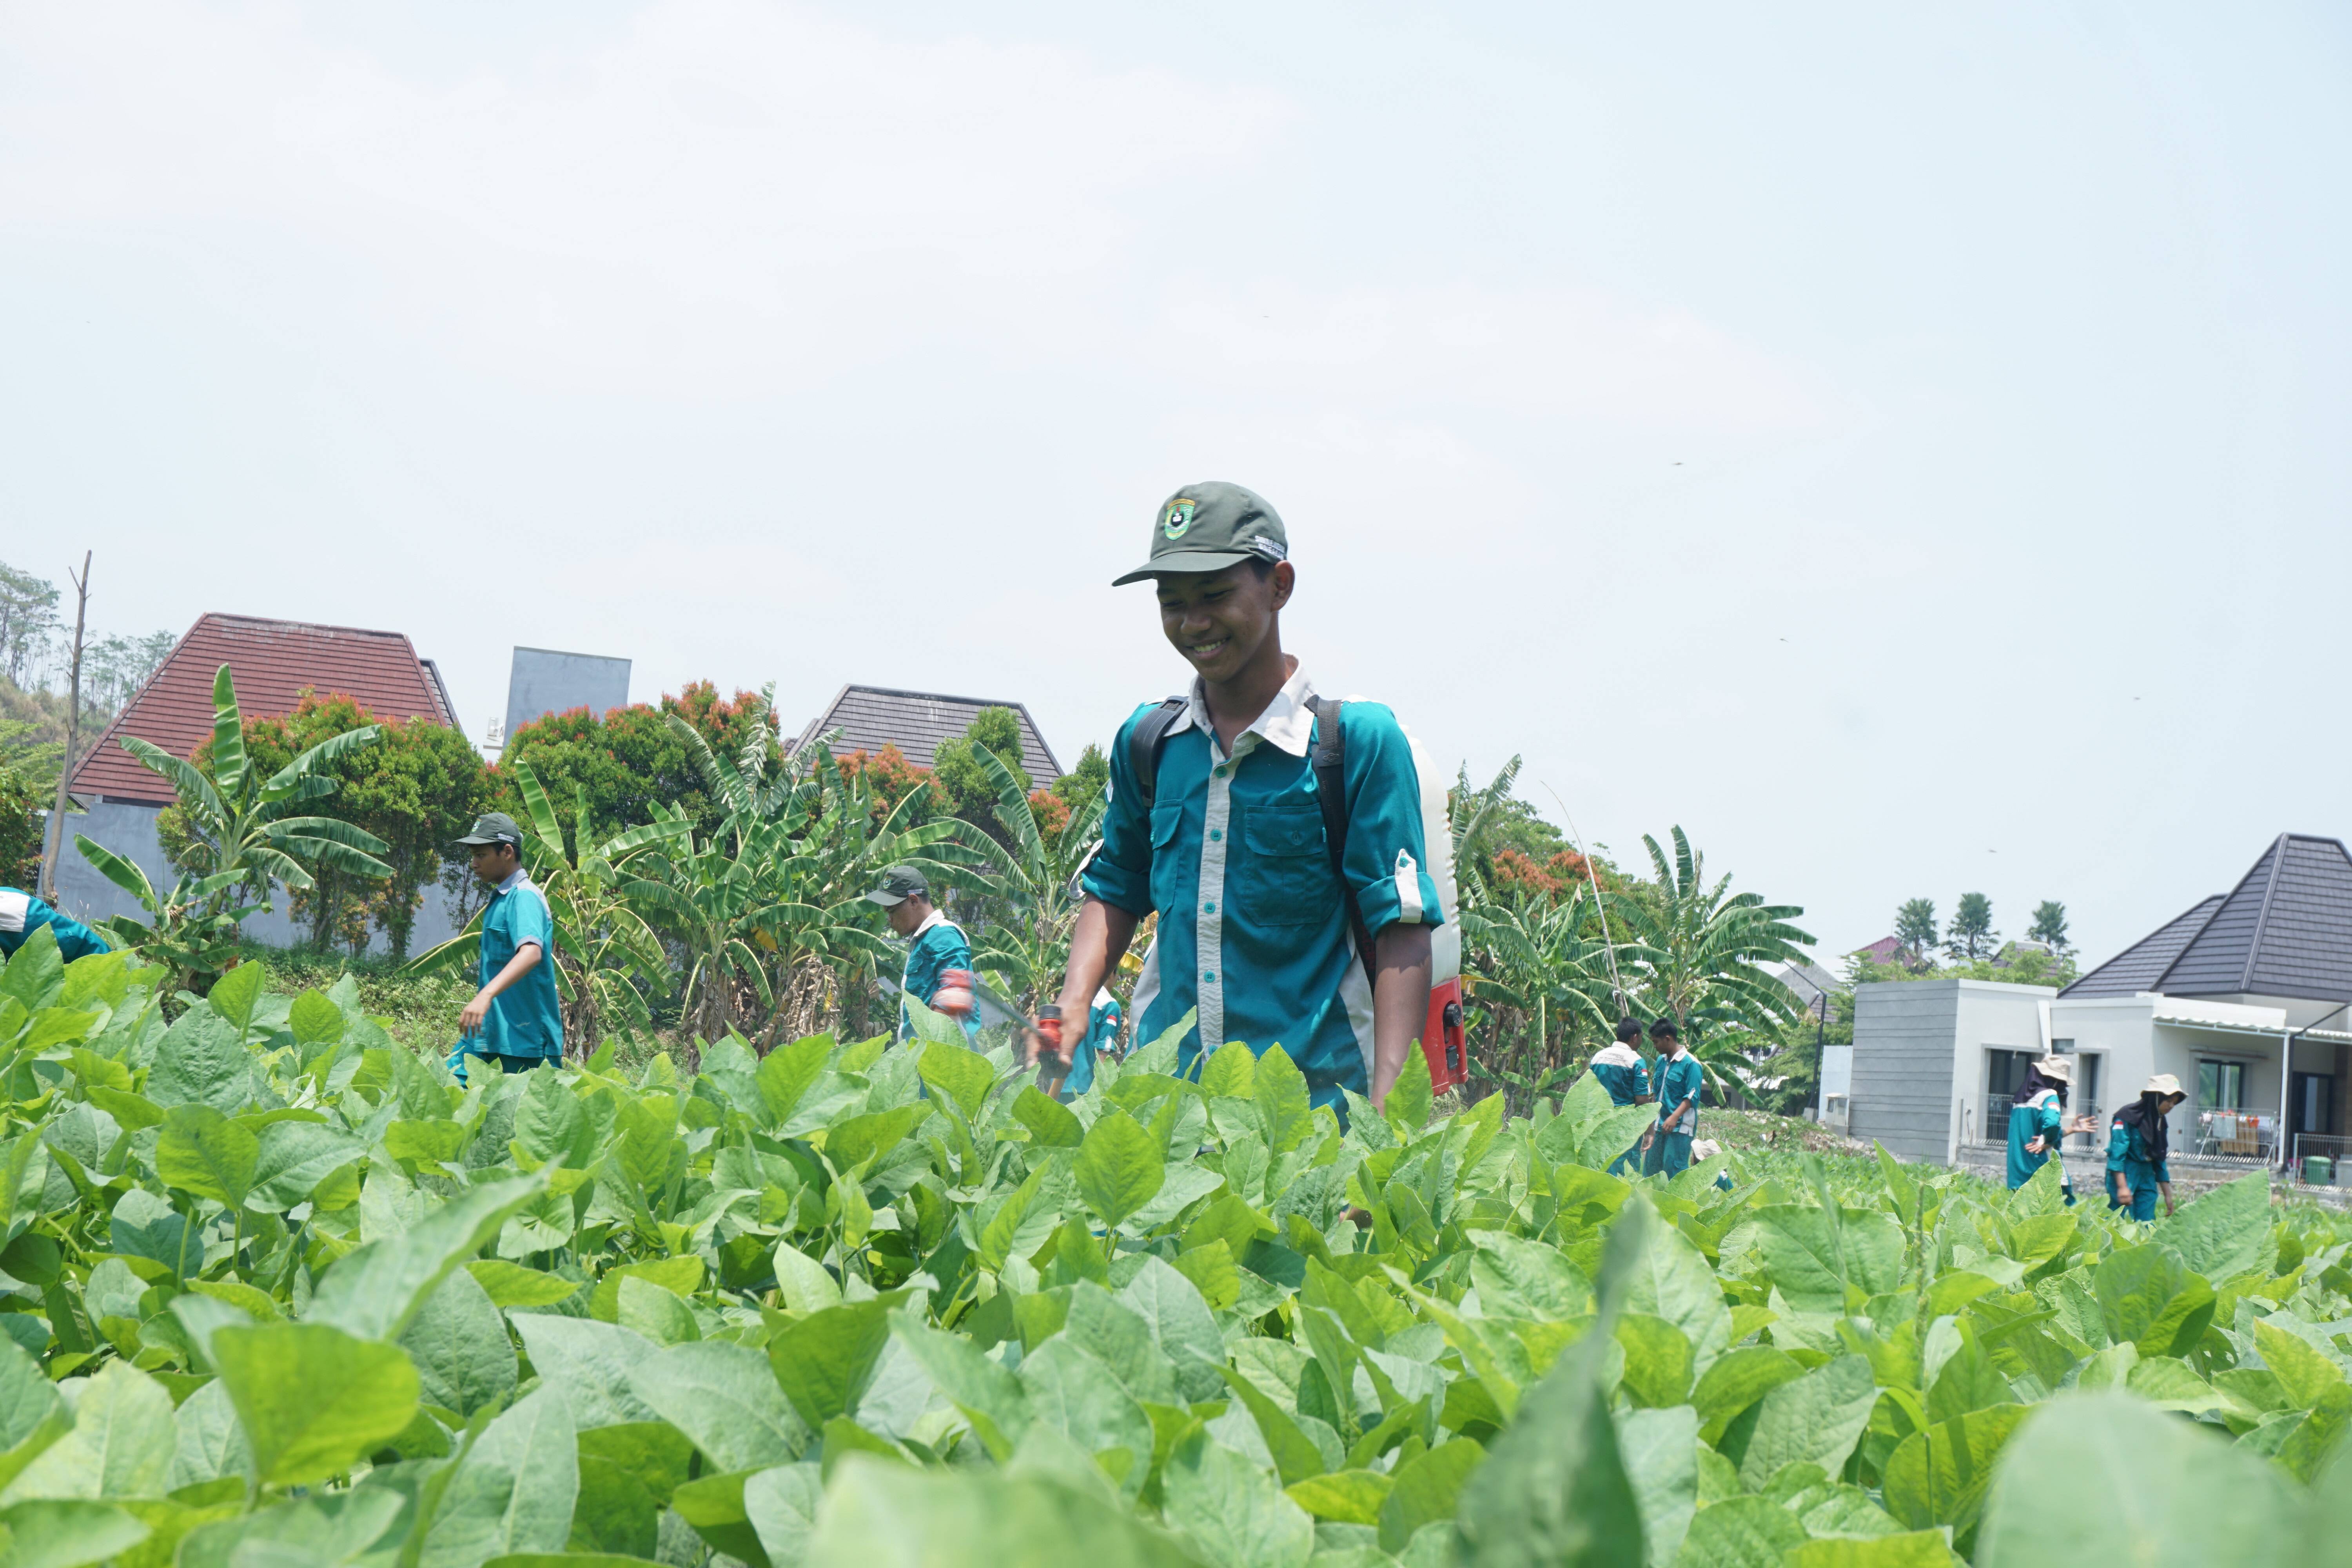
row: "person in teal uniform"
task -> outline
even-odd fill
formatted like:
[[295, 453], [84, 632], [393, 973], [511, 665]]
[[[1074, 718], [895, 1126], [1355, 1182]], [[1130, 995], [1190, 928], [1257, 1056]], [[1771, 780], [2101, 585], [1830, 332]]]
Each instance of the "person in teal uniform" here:
[[1675, 1176], [1689, 1167], [1697, 1107], [1703, 1095], [1704, 1070], [1680, 1042], [1678, 1026], [1671, 1016], [1661, 1016], [1651, 1025], [1650, 1034], [1660, 1053], [1652, 1074], [1661, 1114], [1644, 1142], [1643, 1173]]
[[[2069, 1121], [2063, 1110], [2071, 1082], [2073, 1062], [2066, 1057], [2053, 1055], [2041, 1058], [2028, 1068], [2013, 1100], [2008, 1124], [2007, 1186], [2013, 1191], [2024, 1185], [2059, 1150], [2063, 1138], [2071, 1132], [2093, 1131], [2094, 1123], [2088, 1116]], [[2061, 1178], [2067, 1205], [2076, 1201], [2062, 1163]]]
[[2118, 1110], [2112, 1119], [2106, 1163], [2111, 1210], [2127, 1209], [2135, 1221], [2153, 1221], [2159, 1193], [2168, 1218], [2175, 1212], [2168, 1163], [2168, 1115], [2186, 1099], [2178, 1079], [2169, 1073], [2152, 1076], [2137, 1100]]
[[[925, 876], [910, 866], [891, 867], [865, 899], [884, 908], [892, 931], [909, 943], [901, 982], [902, 994], [957, 1018], [968, 1038], [976, 1036], [979, 1026], [973, 994], [963, 986], [949, 987], [942, 978], [952, 973], [969, 977], [972, 969], [971, 945], [962, 930], [931, 902]], [[902, 1000], [895, 1039], [903, 1042], [912, 1035], [911, 1016]]]
[[[1623, 1017], [1616, 1026], [1616, 1040], [1595, 1054], [1591, 1065], [1591, 1073], [1609, 1095], [1612, 1105], [1622, 1108], [1652, 1100], [1647, 1068], [1638, 1050], [1643, 1027], [1636, 1018]], [[1637, 1170], [1641, 1143], [1638, 1139], [1608, 1167], [1612, 1175]]]
[[1098, 989], [1089, 1011], [1087, 1031], [1071, 1051], [1072, 1064], [1068, 1073], [1054, 1092], [1065, 1102], [1085, 1093], [1094, 1082], [1096, 1056], [1114, 1050], [1124, 1015], [1119, 1002], [1107, 988]]
[[[1444, 918], [1429, 862], [1421, 782], [1410, 739], [1391, 710], [1377, 701], [1326, 699], [1283, 645], [1279, 620], [1298, 585], [1283, 521], [1265, 500], [1235, 484], [1188, 485], [1154, 514], [1148, 561], [1113, 583], [1152, 582], [1160, 631], [1194, 674], [1186, 695], [1139, 708], [1122, 724], [1108, 754], [1111, 773], [1099, 846], [1080, 878], [1084, 897], [1057, 1004], [1066, 1021], [1086, 1015], [1146, 917], [1160, 917], [1129, 1005], [1138, 1039], [1152, 1039], [1192, 1016], [1178, 1044], [1178, 1073], [1190, 1075], [1202, 1055], [1237, 1039], [1260, 1055], [1278, 1043], [1304, 1074], [1311, 1102], [1345, 1117], [1349, 1090], [1381, 1105], [1428, 1018], [1433, 931]], [[1034, 1031], [1025, 1037], [1029, 1061], [1051, 1047]]]
[[35, 894], [14, 887], [0, 887], [0, 958], [13, 956], [24, 942], [43, 927], [49, 929], [66, 962], [110, 952], [109, 944], [88, 927], [59, 911]]
[[523, 1072], [562, 1058], [563, 1028], [552, 953], [554, 936], [550, 905], [521, 864], [521, 836], [516, 821], [502, 812], [478, 817], [470, 833], [456, 842], [471, 849], [473, 874], [494, 889], [479, 927], [479, 990], [460, 1014], [460, 1041], [448, 1060], [452, 1072], [465, 1083], [467, 1057], [493, 1062], [504, 1072]]

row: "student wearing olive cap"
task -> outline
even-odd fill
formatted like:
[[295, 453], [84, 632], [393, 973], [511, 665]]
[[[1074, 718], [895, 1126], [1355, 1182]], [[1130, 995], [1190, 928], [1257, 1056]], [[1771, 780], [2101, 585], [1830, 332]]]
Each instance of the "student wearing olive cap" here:
[[[898, 866], [885, 872], [876, 889], [865, 895], [866, 900], [884, 907], [893, 933], [910, 942], [901, 982], [902, 994], [958, 1019], [968, 1038], [978, 1034], [977, 1009], [971, 991], [971, 949], [965, 932], [930, 902], [926, 878], [911, 866]], [[896, 1038], [902, 1042], [912, 1034], [911, 1017], [902, 999]], [[946, 983], [951, 974], [961, 982], [952, 988]]]
[[[1188, 694], [1136, 710], [1113, 742], [1101, 844], [1081, 877], [1084, 895], [1058, 1003], [1063, 1019], [1084, 1018], [1144, 919], [1157, 912], [1158, 928], [1131, 1001], [1136, 1038], [1148, 1040], [1196, 1014], [1179, 1044], [1178, 1072], [1190, 1073], [1201, 1054], [1238, 1039], [1260, 1054], [1278, 1043], [1304, 1073], [1311, 1102], [1344, 1114], [1349, 1089], [1381, 1106], [1429, 1018], [1433, 932], [1444, 915], [1431, 872], [1421, 782], [1410, 739], [1389, 707], [1373, 701], [1325, 700], [1281, 641], [1280, 616], [1297, 585], [1285, 525], [1268, 502], [1237, 484], [1202, 483], [1179, 489], [1154, 514], [1148, 561], [1113, 584], [1153, 583], [1160, 631], [1194, 672]], [[1033, 1062], [1046, 1041], [1033, 1032], [1027, 1045]]]
[[514, 819], [500, 812], [478, 818], [471, 832], [456, 842], [471, 848], [473, 874], [494, 889], [480, 920], [479, 990], [460, 1014], [460, 1041], [448, 1064], [462, 1083], [466, 1079], [466, 1057], [495, 1061], [505, 1072], [529, 1071], [542, 1062], [560, 1062], [563, 1049], [563, 1030], [552, 953], [554, 936], [550, 906], [521, 864], [521, 834]]
[[2113, 1114], [2106, 1163], [2111, 1210], [2127, 1208], [2135, 1221], [2153, 1221], [2159, 1192], [2168, 1217], [2175, 1212], [2169, 1168], [2168, 1115], [2186, 1099], [2178, 1079], [2169, 1073], [2152, 1076], [2138, 1099]]

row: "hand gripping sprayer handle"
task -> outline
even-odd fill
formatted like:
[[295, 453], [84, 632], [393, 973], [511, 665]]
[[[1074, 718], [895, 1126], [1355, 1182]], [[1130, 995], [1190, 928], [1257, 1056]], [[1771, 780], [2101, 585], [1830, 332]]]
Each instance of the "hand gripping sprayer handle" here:
[[1041, 1063], [1049, 1053], [1058, 1063], [1065, 1073], [1072, 1066], [1069, 1049], [1064, 1039], [1064, 1023], [1062, 1010], [1057, 1004], [1046, 1004], [1039, 1007], [1034, 1026], [1035, 1031], [1049, 1049], [1040, 1051]]

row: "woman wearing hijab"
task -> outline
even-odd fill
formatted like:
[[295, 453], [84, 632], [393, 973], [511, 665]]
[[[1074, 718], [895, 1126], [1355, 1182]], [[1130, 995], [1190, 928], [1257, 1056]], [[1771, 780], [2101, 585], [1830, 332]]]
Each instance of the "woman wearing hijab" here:
[[2137, 1101], [2117, 1110], [2113, 1117], [2106, 1164], [2111, 1210], [2128, 1208], [2134, 1221], [2153, 1221], [2159, 1191], [2168, 1218], [2175, 1212], [2168, 1160], [2168, 1115], [2186, 1099], [2177, 1078], [2167, 1073], [2152, 1077]]
[[[2039, 1059], [2027, 1069], [2012, 1105], [2008, 1125], [2007, 1184], [2011, 1191], [2022, 1186], [2057, 1152], [2061, 1141], [2070, 1132], [2093, 1131], [2095, 1124], [2090, 1117], [2067, 1121], [2063, 1109], [2071, 1084], [2072, 1060], [2054, 1055]], [[2073, 1205], [2074, 1199], [2062, 1163], [2061, 1172], [2066, 1204]]]

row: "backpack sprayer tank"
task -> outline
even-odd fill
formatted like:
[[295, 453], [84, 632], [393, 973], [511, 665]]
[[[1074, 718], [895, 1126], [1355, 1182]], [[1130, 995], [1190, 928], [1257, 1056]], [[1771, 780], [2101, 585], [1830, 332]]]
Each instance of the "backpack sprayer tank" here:
[[1406, 732], [1421, 790], [1427, 869], [1439, 895], [1444, 922], [1433, 931], [1430, 1009], [1421, 1038], [1433, 1089], [1440, 1091], [1468, 1080], [1460, 974], [1462, 939], [1458, 920], [1458, 897], [1446, 792], [1419, 742]]

